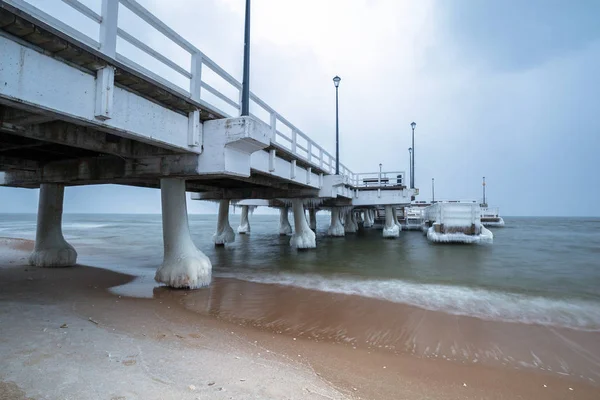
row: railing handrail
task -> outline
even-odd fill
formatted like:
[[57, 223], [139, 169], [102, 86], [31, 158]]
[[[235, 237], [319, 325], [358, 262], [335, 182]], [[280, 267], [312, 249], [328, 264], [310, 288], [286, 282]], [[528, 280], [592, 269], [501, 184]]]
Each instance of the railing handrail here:
[[[381, 173], [382, 175], [391, 174], [397, 174], [404, 175], [406, 174], [405, 171], [382, 171]], [[364, 172], [356, 173], [357, 176], [368, 175], [377, 175], [381, 172], [378, 171], [376, 172]]]

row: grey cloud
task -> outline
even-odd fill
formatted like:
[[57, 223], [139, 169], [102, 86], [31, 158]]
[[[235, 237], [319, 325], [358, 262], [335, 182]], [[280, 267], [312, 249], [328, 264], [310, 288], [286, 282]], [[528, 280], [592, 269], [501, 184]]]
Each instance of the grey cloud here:
[[557, 57], [565, 57], [570, 53], [584, 48], [594, 41], [600, 38], [600, 2], [593, 0], [526, 0], [480, 1], [439, 0], [437, 7], [440, 29], [452, 39], [455, 50], [469, 61], [481, 62], [491, 69], [515, 70], [531, 68]]

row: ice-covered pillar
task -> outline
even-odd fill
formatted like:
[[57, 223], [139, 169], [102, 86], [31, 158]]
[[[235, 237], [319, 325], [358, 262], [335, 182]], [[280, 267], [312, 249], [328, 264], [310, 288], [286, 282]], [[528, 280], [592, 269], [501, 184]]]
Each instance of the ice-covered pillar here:
[[331, 221], [330, 226], [328, 229], [328, 235], [335, 237], [341, 237], [345, 236], [345, 232], [344, 227], [341, 223], [340, 214], [340, 207], [331, 207]]
[[207, 256], [196, 248], [190, 236], [186, 203], [185, 180], [174, 178], [162, 178], [161, 183], [162, 216], [163, 226], [164, 258], [162, 264], [158, 269], [155, 275], [155, 281], [176, 288], [188, 288], [193, 289], [210, 285], [212, 265]]
[[346, 234], [347, 233], [356, 233], [356, 228], [353, 215], [353, 210], [349, 210], [346, 214], [345, 219], [345, 223], [344, 225]]
[[371, 210], [367, 209], [365, 210], [364, 211], [364, 215], [363, 219], [364, 219], [363, 227], [365, 228], [369, 228], [373, 226], [373, 222], [371, 218]]
[[289, 211], [289, 207], [284, 207], [280, 208], [280, 216], [279, 235], [284, 236], [292, 234], [292, 230], [288, 217]]
[[397, 211], [397, 207], [396, 206], [392, 206], [393, 212], [393, 218], [394, 222], [398, 227], [400, 232], [402, 229], [401, 225], [398, 219]]
[[310, 208], [309, 211], [309, 225], [311, 230], [316, 231], [317, 227], [317, 222], [316, 218], [317, 210], [314, 208]]
[[399, 237], [399, 228], [396, 222], [395, 223], [395, 218], [393, 209], [394, 207], [390, 205], [385, 205], [385, 223], [383, 229], [383, 238], [394, 238]]
[[219, 206], [217, 226], [217, 232], [213, 235], [213, 239], [215, 246], [223, 246], [227, 243], [231, 243], [235, 241], [235, 234], [229, 222], [229, 200], [220, 200]]
[[292, 235], [290, 242], [290, 246], [300, 249], [316, 248], [316, 235], [310, 228], [307, 222], [302, 201], [301, 199], [292, 199], [292, 206], [294, 217], [294, 232]]
[[358, 231], [359, 227], [358, 220], [358, 213], [356, 212], [354, 212], [352, 216], [352, 220], [354, 224], [356, 230]]
[[34, 266], [43, 267], [62, 267], [71, 266], [76, 263], [77, 253], [73, 247], [65, 241], [62, 231], [62, 220], [64, 189], [64, 185], [52, 184], [41, 184], [40, 187], [36, 234], [34, 249], [29, 258], [29, 264]]
[[241, 217], [240, 224], [238, 228], [238, 233], [241, 234], [245, 234], [250, 232], [251, 231], [249, 221], [249, 206], [245, 205], [242, 205], [241, 210]]

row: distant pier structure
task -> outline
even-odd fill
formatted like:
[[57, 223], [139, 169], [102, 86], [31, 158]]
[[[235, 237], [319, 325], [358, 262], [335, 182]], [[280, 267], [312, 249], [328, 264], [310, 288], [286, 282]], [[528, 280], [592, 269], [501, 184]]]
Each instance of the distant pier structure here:
[[481, 209], [481, 221], [484, 226], [489, 227], [502, 227], [506, 224], [503, 219], [499, 214], [499, 207], [489, 207], [487, 203], [486, 192], [486, 181], [484, 176], [482, 181], [483, 195], [483, 199], [480, 205]]

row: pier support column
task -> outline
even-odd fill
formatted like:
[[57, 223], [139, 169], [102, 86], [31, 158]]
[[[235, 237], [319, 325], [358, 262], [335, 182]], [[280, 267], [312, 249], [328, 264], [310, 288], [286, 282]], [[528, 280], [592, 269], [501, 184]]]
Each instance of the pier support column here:
[[392, 206], [393, 212], [393, 218], [394, 222], [398, 227], [399, 231], [402, 231], [402, 227], [398, 219], [397, 210], [396, 206]]
[[28, 260], [30, 265], [41, 267], [63, 267], [75, 265], [77, 257], [77, 253], [73, 247], [65, 241], [62, 231], [62, 219], [64, 192], [64, 186], [56, 184], [41, 184], [40, 189], [36, 233], [34, 249]]
[[282, 236], [292, 235], [292, 230], [288, 217], [289, 211], [289, 207], [284, 207], [280, 208], [280, 217], [279, 234]]
[[371, 217], [371, 210], [367, 209], [368, 210], [364, 210], [364, 215], [363, 219], [364, 219], [363, 227], [366, 228], [371, 228], [373, 225], [373, 221]]
[[309, 211], [309, 225], [311, 230], [316, 231], [317, 227], [317, 222], [316, 218], [317, 210], [314, 208], [310, 208]]
[[344, 227], [341, 222], [340, 215], [340, 207], [331, 207], [331, 221], [330, 226], [328, 229], [328, 235], [334, 237], [345, 237], [345, 232]]
[[292, 199], [292, 205], [294, 217], [294, 232], [290, 241], [290, 246], [300, 249], [316, 248], [316, 235], [310, 228], [307, 222], [302, 201], [301, 199]]
[[220, 200], [219, 205], [218, 217], [217, 226], [217, 232], [213, 235], [213, 239], [215, 246], [223, 246], [227, 243], [231, 243], [235, 241], [235, 234], [229, 222], [229, 200]]
[[190, 236], [186, 203], [185, 180], [173, 178], [163, 178], [161, 182], [162, 215], [163, 227], [164, 257], [163, 262], [155, 274], [155, 281], [176, 288], [188, 288], [193, 289], [210, 285], [212, 265], [207, 256], [196, 248]]
[[345, 233], [356, 233], [356, 228], [353, 215], [354, 211], [350, 210], [346, 213], [345, 218], [345, 224], [344, 222]]
[[352, 221], [354, 225], [355, 230], [358, 231], [359, 227], [358, 222], [358, 214], [355, 210], [352, 214]]
[[385, 223], [383, 229], [383, 238], [395, 238], [399, 237], [399, 228], [395, 220], [394, 211], [394, 207], [390, 205], [385, 205]]
[[243, 234], [250, 233], [251, 230], [249, 222], [249, 206], [245, 205], [243, 205], [241, 209], [241, 217], [240, 224], [237, 230], [239, 234]]

